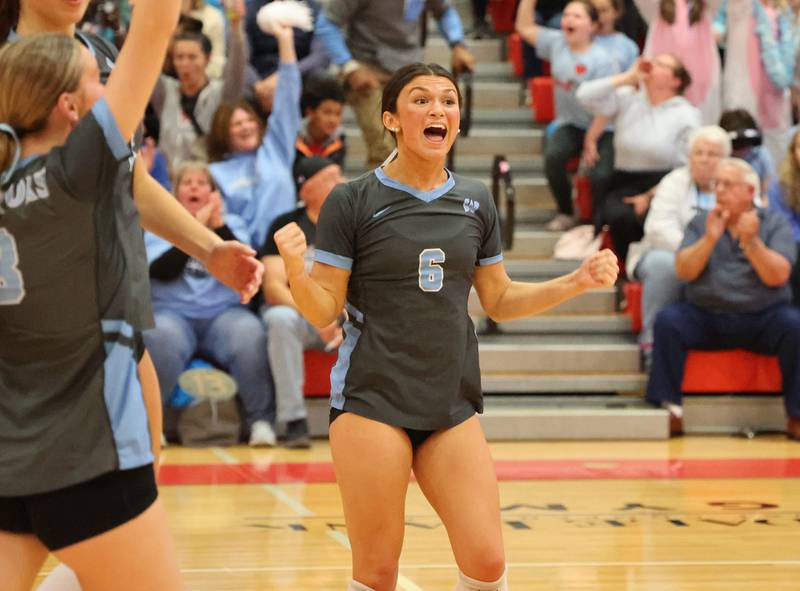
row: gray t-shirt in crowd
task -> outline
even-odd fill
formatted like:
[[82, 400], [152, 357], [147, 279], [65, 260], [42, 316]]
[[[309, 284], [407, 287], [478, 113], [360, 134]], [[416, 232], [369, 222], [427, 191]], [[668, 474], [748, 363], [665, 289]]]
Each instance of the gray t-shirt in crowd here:
[[346, 39], [347, 46], [354, 59], [383, 69], [388, 72], [393, 72], [407, 64], [423, 61], [424, 49], [421, 44], [421, 15], [424, 10], [428, 10], [434, 18], [439, 19], [452, 5], [449, 0], [416, 0], [410, 1], [388, 0], [331, 0], [324, 9], [327, 17], [342, 30]]
[[[790, 303], [792, 296], [791, 289], [788, 283], [778, 287], [770, 287], [763, 283], [737, 242], [726, 229], [715, 246], [705, 268], [698, 278], [688, 284], [686, 288], [687, 301], [710, 312], [721, 313], [740, 313], [757, 312], [779, 303]], [[758, 209], [760, 223], [759, 236], [766, 246], [783, 256], [793, 265], [797, 257], [797, 248], [790, 225], [779, 213], [770, 210]], [[685, 231], [681, 249], [691, 246], [705, 234], [705, 226], [708, 212], [701, 212], [691, 220]]]
[[482, 183], [451, 174], [442, 186], [427, 192], [418, 191], [386, 176], [380, 168], [353, 181], [334, 188], [323, 207], [318, 221], [315, 261], [350, 270], [346, 308], [350, 316], [345, 326], [345, 339], [331, 375], [331, 401], [332, 407], [400, 427], [433, 431], [454, 426], [483, 409], [477, 337], [466, 307], [475, 269], [502, 261], [499, 221], [493, 201]]
[[582, 129], [588, 129], [594, 116], [578, 102], [575, 94], [580, 84], [586, 81], [610, 76], [619, 72], [617, 61], [610, 52], [597, 43], [593, 43], [587, 50], [581, 53], [572, 52], [561, 31], [540, 27], [537, 33], [536, 50], [539, 57], [550, 61], [551, 73], [554, 85], [556, 118], [560, 123], [573, 125]]

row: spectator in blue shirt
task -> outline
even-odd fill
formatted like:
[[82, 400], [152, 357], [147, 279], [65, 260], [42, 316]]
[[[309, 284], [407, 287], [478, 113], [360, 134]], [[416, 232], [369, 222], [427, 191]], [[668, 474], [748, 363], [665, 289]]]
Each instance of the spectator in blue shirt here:
[[[770, 209], [783, 215], [790, 223], [794, 239], [800, 249], [800, 131], [794, 134], [787, 150], [787, 155], [780, 165], [777, 178], [773, 179], [769, 187], [768, 198], [768, 204]], [[794, 304], [800, 306], [800, 264], [796, 263], [793, 268], [790, 283], [792, 287]]]

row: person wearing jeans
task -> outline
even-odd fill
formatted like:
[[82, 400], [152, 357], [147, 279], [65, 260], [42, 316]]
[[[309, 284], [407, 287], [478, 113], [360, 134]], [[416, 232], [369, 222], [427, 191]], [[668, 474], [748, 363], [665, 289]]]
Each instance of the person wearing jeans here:
[[341, 323], [337, 321], [322, 329], [315, 328], [298, 311], [290, 291], [286, 271], [273, 237], [276, 231], [291, 223], [301, 227], [308, 247], [307, 265], [312, 263], [317, 221], [321, 207], [331, 190], [343, 180], [340, 167], [332, 161], [321, 157], [313, 156], [298, 160], [295, 169], [298, 196], [303, 200], [303, 205], [295, 210], [276, 219], [269, 231], [267, 239], [260, 253], [265, 266], [264, 298], [268, 305], [262, 311], [262, 318], [267, 331], [269, 364], [272, 368], [277, 402], [277, 422], [286, 426], [285, 446], [291, 448], [310, 448], [310, 439], [304, 397], [304, 374], [303, 351], [307, 349], [334, 350], [342, 341]]

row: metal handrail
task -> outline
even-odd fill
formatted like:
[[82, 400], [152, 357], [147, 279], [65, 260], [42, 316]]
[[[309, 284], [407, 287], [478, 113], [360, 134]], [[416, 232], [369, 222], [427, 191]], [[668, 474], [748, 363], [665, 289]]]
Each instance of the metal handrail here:
[[500, 221], [502, 244], [504, 250], [510, 250], [513, 246], [515, 219], [515, 189], [510, 165], [505, 155], [496, 155], [492, 167], [492, 195]]
[[[459, 137], [468, 137], [471, 129], [473, 116], [473, 74], [470, 72], [465, 72], [460, 74], [456, 74], [456, 81], [460, 86], [463, 82], [464, 89], [462, 93], [463, 104], [461, 109], [460, 130]], [[454, 143], [448, 155], [447, 162], [447, 168], [453, 172], [455, 169], [454, 159], [455, 160], [456, 143]]]

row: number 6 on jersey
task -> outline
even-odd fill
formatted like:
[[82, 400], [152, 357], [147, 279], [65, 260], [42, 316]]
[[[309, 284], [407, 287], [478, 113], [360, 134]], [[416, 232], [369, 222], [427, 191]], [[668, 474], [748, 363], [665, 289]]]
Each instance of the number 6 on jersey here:
[[424, 249], [419, 256], [419, 285], [421, 290], [425, 292], [438, 292], [443, 288], [444, 270], [440, 265], [446, 260], [444, 251], [438, 248]]
[[15, 305], [20, 303], [23, 299], [25, 294], [22, 275], [17, 267], [18, 263], [18, 254], [15, 238], [4, 228], [0, 230], [0, 305]]

